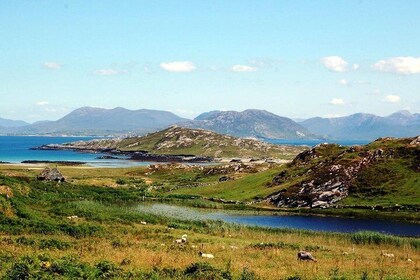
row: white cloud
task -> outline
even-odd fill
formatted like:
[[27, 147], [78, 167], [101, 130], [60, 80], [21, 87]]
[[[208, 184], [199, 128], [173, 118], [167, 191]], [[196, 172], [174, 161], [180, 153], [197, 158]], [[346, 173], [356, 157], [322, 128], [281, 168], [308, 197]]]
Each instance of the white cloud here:
[[125, 70], [108, 69], [100, 69], [93, 72], [96, 73], [94, 74], [105, 76], [111, 76], [113, 75], [124, 74], [128, 72]]
[[358, 70], [360, 67], [361, 66], [357, 64], [353, 64], [352, 66], [353, 70]]
[[401, 100], [400, 96], [396, 95], [387, 95], [384, 99], [383, 101], [391, 103], [397, 103]]
[[160, 66], [165, 70], [171, 72], [191, 72], [197, 69], [193, 62], [187, 61], [173, 61], [175, 62], [171, 62], [161, 63]]
[[234, 65], [231, 69], [232, 71], [237, 72], [253, 72], [258, 70], [258, 68], [256, 67], [245, 65]]
[[328, 104], [335, 105], [344, 105], [345, 103], [343, 99], [339, 98], [334, 98], [328, 102], [330, 103]]
[[50, 69], [57, 70], [61, 68], [62, 66], [63, 65], [56, 62], [44, 62], [43, 65], [45, 68]]
[[385, 60], [381, 60], [373, 65], [372, 68], [381, 72], [388, 72], [400, 74], [415, 74], [420, 73], [420, 57], [395, 57]]
[[345, 79], [340, 79], [338, 83], [341, 85], [345, 86], [349, 86], [350, 85], [349, 81]]
[[342, 58], [343, 57], [335, 56], [328, 56], [330, 57], [325, 57], [321, 60], [325, 67], [331, 71], [338, 72], [343, 72], [347, 71], [348, 64], [349, 63]]
[[44, 106], [49, 104], [49, 102], [47, 101], [40, 101], [36, 102], [36, 105], [40, 106]]

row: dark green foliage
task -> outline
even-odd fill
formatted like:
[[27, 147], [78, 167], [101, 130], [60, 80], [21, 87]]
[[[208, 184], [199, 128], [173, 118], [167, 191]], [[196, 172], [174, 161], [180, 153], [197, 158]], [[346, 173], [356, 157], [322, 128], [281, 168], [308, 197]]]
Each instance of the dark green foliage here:
[[116, 180], [116, 183], [119, 185], [123, 185], [127, 184], [127, 180], [124, 179], [124, 178], [120, 178]]
[[205, 279], [212, 280], [225, 279], [226, 273], [214, 267], [207, 263], [200, 262], [198, 263], [194, 263], [190, 265], [185, 269], [184, 274], [186, 276], [191, 279]]
[[289, 276], [284, 279], [286, 280], [300, 280], [303, 278], [299, 275], [291, 275], [293, 276]]
[[55, 249], [64, 250], [70, 247], [70, 244], [67, 242], [56, 239], [41, 239], [39, 243], [39, 248], [42, 249]]
[[35, 245], [36, 241], [34, 239], [30, 238], [28, 238], [23, 236], [18, 238], [17, 238], [15, 242], [20, 245], [31, 246]]
[[256, 272], [251, 271], [247, 268], [245, 267], [242, 272], [240, 277], [239, 280], [257, 280], [261, 279], [254, 273]]
[[97, 279], [110, 279], [122, 276], [122, 270], [114, 264], [110, 262], [106, 261], [101, 261], [95, 266], [97, 270], [96, 275]]

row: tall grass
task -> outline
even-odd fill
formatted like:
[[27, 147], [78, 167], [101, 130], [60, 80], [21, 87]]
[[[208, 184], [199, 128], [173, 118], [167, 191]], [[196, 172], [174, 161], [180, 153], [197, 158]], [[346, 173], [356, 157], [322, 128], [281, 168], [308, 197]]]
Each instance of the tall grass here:
[[364, 244], [387, 245], [400, 246], [409, 245], [416, 250], [420, 250], [420, 240], [416, 238], [407, 238], [382, 234], [377, 232], [365, 231], [361, 231], [351, 234], [350, 235], [350, 239], [352, 243], [357, 244]]

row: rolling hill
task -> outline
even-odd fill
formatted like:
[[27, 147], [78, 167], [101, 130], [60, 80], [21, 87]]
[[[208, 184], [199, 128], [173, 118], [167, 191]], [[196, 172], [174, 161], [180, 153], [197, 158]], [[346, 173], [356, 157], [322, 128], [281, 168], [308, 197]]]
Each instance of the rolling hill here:
[[122, 138], [114, 139], [103, 139], [87, 141], [82, 141], [59, 145], [47, 145], [40, 148], [45, 149], [51, 149], [55, 150], [59, 149], [85, 151], [110, 151], [127, 152], [131, 153], [136, 152], [141, 152], [159, 155], [183, 155], [194, 156], [217, 157], [248, 157], [267, 158], [290, 159], [305, 148], [301, 147], [283, 146], [271, 144], [255, 140], [236, 138], [232, 136], [224, 135], [210, 131], [199, 129], [193, 129], [176, 126], [172, 126], [166, 129], [139, 137]]

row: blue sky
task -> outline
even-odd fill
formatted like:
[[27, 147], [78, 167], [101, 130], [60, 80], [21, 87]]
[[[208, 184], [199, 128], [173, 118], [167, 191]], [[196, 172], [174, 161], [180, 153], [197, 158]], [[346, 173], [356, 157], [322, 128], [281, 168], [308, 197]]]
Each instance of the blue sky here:
[[403, 108], [420, 113], [420, 1], [249, 1], [243, 0], [221, 1], [116, 1], [76, 1], [22, 1], [0, 1], [0, 117], [33, 121], [59, 118], [72, 110], [83, 106], [141, 108], [169, 110], [182, 116], [191, 118], [202, 112], [212, 110], [242, 110], [250, 108], [265, 109], [280, 115], [298, 118], [317, 116], [339, 116], [359, 112], [387, 115]]

